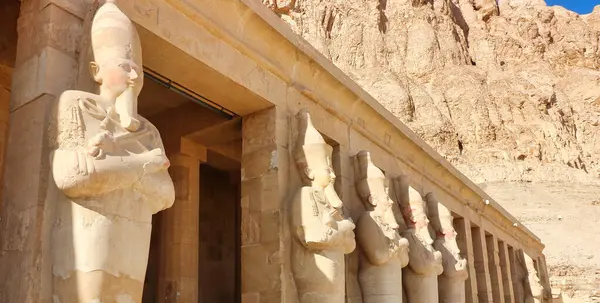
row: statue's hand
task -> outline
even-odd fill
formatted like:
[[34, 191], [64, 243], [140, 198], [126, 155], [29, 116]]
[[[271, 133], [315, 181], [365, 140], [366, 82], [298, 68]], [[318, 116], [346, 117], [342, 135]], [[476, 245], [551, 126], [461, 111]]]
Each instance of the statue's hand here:
[[346, 230], [344, 233], [344, 254], [348, 254], [354, 251], [356, 247], [356, 243], [355, 236], [353, 230]]
[[102, 131], [91, 138], [88, 143], [89, 147], [88, 151], [91, 156], [97, 158], [101, 156], [103, 151], [104, 153], [114, 151], [115, 147], [115, 140], [112, 134], [108, 131]]

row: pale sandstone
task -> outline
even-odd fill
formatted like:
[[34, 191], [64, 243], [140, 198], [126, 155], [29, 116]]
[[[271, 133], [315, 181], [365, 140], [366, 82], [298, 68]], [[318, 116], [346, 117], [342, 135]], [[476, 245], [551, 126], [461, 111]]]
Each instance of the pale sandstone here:
[[157, 129], [137, 113], [137, 99], [143, 84], [141, 46], [134, 24], [109, 0], [96, 12], [91, 29], [91, 42], [95, 59], [90, 64], [91, 74], [100, 85], [98, 95], [82, 91], [65, 91], [58, 101], [56, 148], [51, 155], [52, 178], [61, 192], [48, 200], [56, 206], [56, 216], [52, 234], [53, 266], [53, 281], [52, 297], [55, 302], [141, 302], [149, 251], [152, 215], [172, 205], [175, 199], [174, 187], [167, 170], [169, 164]]
[[[286, 247], [286, 229], [285, 216], [281, 216], [277, 207], [289, 191], [293, 196], [297, 183], [293, 172], [288, 176], [291, 145], [287, 139], [287, 117], [296, 113], [297, 107], [311, 107], [311, 113], [319, 117], [318, 126], [337, 155], [331, 155], [332, 164], [342, 177], [334, 185], [337, 191], [343, 193], [344, 204], [352, 207], [352, 215], [363, 212], [352, 199], [353, 183], [351, 155], [362, 149], [372, 150], [374, 159], [393, 174], [404, 173], [418, 176], [415, 186], [424, 192], [438, 192], [446, 204], [459, 213], [487, 226], [486, 230], [499, 235], [516, 246], [522, 246], [538, 255], [543, 247], [535, 237], [522, 228], [505, 231], [512, 218], [496, 206], [482, 215], [476, 213], [481, 193], [473, 190], [473, 186], [453, 171], [433, 152], [427, 148], [399, 123], [389, 119], [385, 112], [357, 98], [345, 85], [355, 85], [346, 81], [338, 82], [342, 77], [321, 66], [308, 58], [302, 53], [293, 49], [296, 63], [293, 74], [283, 73], [259, 58], [248, 55], [247, 45], [232, 46], [231, 37], [223, 34], [224, 29], [214, 30], [211, 25], [201, 24], [203, 28], [210, 28], [219, 41], [219, 46], [198, 48], [195, 32], [187, 27], [179, 29], [189, 35], [175, 37], [182, 45], [191, 46], [197, 56], [200, 49], [215, 58], [224, 66], [250, 89], [280, 106], [244, 117], [246, 139], [259, 138], [257, 148], [242, 157], [242, 169], [250, 173], [244, 175], [244, 182], [256, 179], [274, 186], [266, 186], [254, 203], [261, 212], [245, 213], [241, 217], [254, 217], [257, 227], [253, 244], [242, 247], [242, 290], [261, 302], [293, 302], [293, 300], [282, 300], [284, 293], [289, 291], [281, 283], [290, 273], [285, 267], [290, 265], [283, 257]], [[224, 5], [231, 9], [220, 9], [219, 17], [234, 18], [230, 28], [236, 33], [253, 33], [240, 44], [264, 40], [262, 35], [274, 30], [259, 31], [262, 20], [242, 5], [242, 1], [219, 1], [207, 8], [193, 4], [197, 11], [183, 11], [182, 7], [190, 4], [177, 1], [160, 2], [141, 1], [125, 2], [133, 7], [134, 15], [143, 16], [146, 25], [161, 22], [161, 29], [169, 28], [169, 22], [155, 20], [167, 16], [182, 23], [189, 22], [184, 16], [195, 15], [198, 10], [206, 11]], [[244, 63], [258, 61], [257, 68], [248, 78], [246, 71], [238, 72], [235, 60], [230, 60], [233, 53]], [[259, 108], [249, 92], [237, 105], [247, 110]], [[193, 280], [185, 278], [180, 281], [181, 290], [193, 288]], [[269, 49], [280, 59], [285, 52], [262, 46], [254, 49]], [[278, 36], [276, 45], [288, 47], [292, 44]], [[291, 92], [302, 96], [292, 101], [286, 94]], [[174, 251], [195, 248], [180, 244]], [[191, 252], [174, 261], [190, 260]], [[183, 58], [172, 65], [181, 67], [182, 62], [190, 62]], [[188, 196], [184, 190], [176, 194], [182, 199]], [[425, 1], [415, 1], [416, 6], [427, 5]], [[243, 196], [242, 203], [248, 206], [251, 202]], [[291, 74], [295, 77], [295, 83], [288, 83]], [[220, 80], [212, 79], [206, 83], [215, 84]], [[181, 232], [180, 226], [174, 225], [173, 230]], [[345, 277], [348, 281], [356, 278], [351, 270], [352, 277]], [[146, 37], [148, 45], [156, 40]], [[227, 48], [228, 52], [219, 52], [220, 47]], [[37, 218], [29, 214], [34, 225]], [[174, 300], [177, 293], [172, 293], [170, 299]], [[264, 70], [278, 70], [272, 74]], [[264, 94], [275, 90], [278, 94]], [[281, 77], [272, 81], [275, 74]], [[445, 10], [439, 4], [436, 9]], [[487, 6], [479, 3], [480, 9]], [[256, 116], [255, 123], [249, 122]], [[196, 21], [203, 18], [194, 16]], [[451, 191], [452, 197], [445, 190]]]
[[[541, 0], [468, 1], [463, 0], [407, 1], [342, 1], [326, 3], [316, 0], [263, 1], [299, 34], [356, 81], [390, 111], [476, 183], [503, 182], [552, 182], [569, 189], [561, 184], [582, 184], [581, 191], [593, 184], [600, 184], [598, 129], [600, 122], [599, 53], [600, 10], [597, 6], [592, 13], [580, 16], [559, 6], [548, 6]], [[510, 210], [521, 211], [519, 204], [511, 204], [512, 198], [502, 201]], [[550, 264], [556, 264], [565, 252], [557, 252], [549, 256]], [[593, 224], [590, 218], [582, 218], [587, 226]], [[583, 265], [587, 260], [579, 258], [573, 262]]]
[[368, 211], [364, 212], [357, 221], [356, 234], [358, 245], [361, 249], [358, 275], [364, 303], [402, 302], [403, 289], [402, 284], [402, 268], [408, 265], [409, 259], [409, 242], [397, 232], [406, 230], [404, 222], [397, 222], [393, 210], [394, 203], [389, 196], [389, 181], [380, 169], [373, 164], [369, 152], [361, 151], [355, 157], [355, 168], [356, 188]]
[[292, 270], [298, 295], [298, 303], [317, 303], [322, 302], [341, 303], [345, 301], [345, 260], [344, 255], [352, 252], [356, 247], [354, 231], [355, 226], [351, 219], [345, 218], [342, 209], [343, 203], [335, 191], [333, 184], [335, 177], [331, 162], [333, 148], [325, 142], [322, 136], [314, 127], [309, 112], [301, 111], [298, 115], [299, 131], [295, 153], [295, 160], [305, 185], [298, 190], [291, 203], [291, 222], [290, 231], [293, 236], [291, 252], [292, 256]]
[[460, 256], [461, 252], [458, 246], [456, 232], [453, 223], [453, 218], [451, 213], [442, 203], [438, 202], [433, 193], [426, 194], [426, 201], [428, 209], [428, 217], [436, 235], [433, 245], [442, 255], [443, 272], [438, 278], [438, 283], [439, 301], [445, 303], [458, 303], [466, 301], [465, 282], [468, 277], [467, 260]]
[[406, 224], [407, 228], [401, 235], [409, 241], [409, 261], [408, 266], [403, 269], [403, 282], [404, 292], [408, 301], [417, 303], [436, 302], [439, 300], [438, 287], [438, 277], [444, 270], [442, 263], [442, 253], [438, 251], [433, 247], [434, 241], [431, 234], [432, 227], [429, 223], [427, 205], [421, 194], [412, 186], [409, 179], [405, 176], [394, 177], [394, 192], [396, 196], [396, 200], [400, 207], [403, 219]]

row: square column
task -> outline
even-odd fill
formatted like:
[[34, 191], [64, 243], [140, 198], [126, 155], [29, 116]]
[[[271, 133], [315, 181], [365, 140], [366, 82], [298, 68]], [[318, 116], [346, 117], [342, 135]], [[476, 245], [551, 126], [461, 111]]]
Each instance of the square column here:
[[492, 299], [492, 291], [490, 277], [490, 273], [488, 265], [488, 260], [487, 247], [485, 237], [485, 232], [480, 227], [474, 226], [472, 228], [473, 245], [475, 260], [475, 268], [477, 275], [477, 285], [479, 302], [482, 303], [494, 302]]
[[514, 303], [515, 301], [513, 285], [512, 278], [512, 272], [510, 264], [510, 261], [507, 244], [501, 241], [498, 242], [500, 263], [503, 284], [504, 288], [504, 295], [506, 303]]
[[466, 291], [466, 303], [475, 303], [479, 302], [477, 284], [477, 273], [475, 269], [475, 263], [474, 250], [471, 231], [471, 223], [466, 218], [458, 218], [454, 220], [455, 229], [457, 232], [457, 242], [462, 255], [466, 257], [468, 264], [469, 275], [468, 279], [465, 283]]
[[490, 276], [492, 291], [493, 298], [493, 302], [503, 303], [505, 302], [503, 281], [502, 276], [500, 265], [500, 260], [498, 242], [495, 236], [490, 234], [485, 236], [486, 240], [486, 244], [488, 255], [488, 264]]
[[161, 236], [160, 241], [161, 250], [160, 255], [160, 265], [157, 294], [162, 302], [198, 302], [198, 285], [199, 219], [199, 203], [200, 161], [195, 158], [181, 154], [169, 156], [171, 164], [169, 171], [175, 187], [175, 201], [172, 207], [167, 209], [160, 213]]
[[241, 193], [241, 284], [242, 302], [246, 303], [265, 302], [284, 302], [282, 291], [282, 265], [280, 247], [280, 235], [284, 217], [281, 209], [287, 194], [286, 188], [288, 183], [285, 179], [287, 175], [289, 160], [287, 145], [287, 119], [277, 108], [273, 107], [242, 117], [242, 133], [243, 139], [241, 169], [242, 186]]
[[540, 281], [543, 286], [544, 290], [544, 302], [550, 302], [552, 298], [552, 292], [547, 268], [546, 259], [544, 255], [542, 254], [539, 258], [538, 256], [537, 262], [539, 269], [538, 268], [538, 273], [540, 277]]
[[524, 303], [523, 286], [519, 280], [519, 273], [518, 273], [520, 265], [517, 264], [516, 255], [515, 249], [509, 245], [507, 251], [508, 253], [509, 265], [511, 273], [513, 289], [513, 297], [515, 303]]
[[51, 302], [52, 258], [50, 254], [50, 235], [53, 222], [54, 199], [54, 185], [50, 175], [50, 155], [55, 134], [52, 126], [55, 125], [55, 106], [61, 93], [74, 87], [78, 74], [78, 62], [80, 41], [83, 33], [83, 19], [62, 7], [67, 2], [73, 7], [80, 7], [82, 11], [87, 11], [88, 1], [55, 1], [23, 0], [17, 27], [18, 37], [16, 62], [11, 86], [8, 140], [6, 144], [3, 197], [0, 214], [0, 302]]

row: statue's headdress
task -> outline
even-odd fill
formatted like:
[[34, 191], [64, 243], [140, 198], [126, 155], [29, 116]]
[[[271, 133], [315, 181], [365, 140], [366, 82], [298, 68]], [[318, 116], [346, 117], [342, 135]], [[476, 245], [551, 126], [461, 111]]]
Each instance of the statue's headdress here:
[[93, 18], [91, 32], [91, 42], [95, 60], [100, 66], [113, 58], [123, 58], [130, 59], [141, 67], [142, 65], [142, 49], [140, 39], [136, 29], [133, 23], [117, 6], [114, 0], [107, 0], [98, 10]]
[[405, 221], [408, 226], [414, 225], [414, 221], [412, 219], [414, 212], [421, 212], [427, 215], [427, 207], [421, 193], [412, 186], [411, 186], [409, 177], [403, 175], [395, 178], [394, 183], [395, 184], [394, 191], [398, 202], [402, 210], [402, 213]]
[[356, 186], [358, 194], [364, 201], [374, 205], [375, 201], [370, 198], [373, 192], [386, 192], [385, 189], [387, 180], [384, 174], [372, 161], [371, 154], [367, 151], [360, 151], [355, 157], [354, 161]]
[[448, 208], [438, 201], [433, 193], [428, 193], [425, 198], [427, 205], [428, 216], [430, 219], [431, 224], [436, 234], [443, 233], [447, 232], [452, 229], [453, 229], [452, 222], [453, 219], [452, 214]]
[[91, 41], [94, 58], [97, 66], [101, 70], [105, 64], [114, 60], [117, 64], [119, 59], [130, 60], [136, 65], [139, 70], [135, 70], [138, 74], [135, 85], [128, 92], [128, 98], [124, 98], [116, 101], [116, 111], [120, 115], [121, 125], [126, 129], [130, 131], [135, 131], [139, 126], [139, 122], [136, 118], [137, 114], [137, 98], [141, 91], [143, 85], [142, 62], [142, 50], [140, 38], [134, 24], [131, 21], [116, 5], [114, 0], [107, 0], [107, 2], [100, 7], [93, 18], [91, 29]]
[[294, 154], [294, 158], [300, 171], [301, 176], [306, 177], [304, 171], [305, 167], [320, 167], [331, 166], [331, 160], [333, 149], [331, 146], [326, 143], [323, 137], [315, 128], [312, 123], [310, 115], [307, 110], [301, 110], [297, 115], [299, 126], [299, 132]]

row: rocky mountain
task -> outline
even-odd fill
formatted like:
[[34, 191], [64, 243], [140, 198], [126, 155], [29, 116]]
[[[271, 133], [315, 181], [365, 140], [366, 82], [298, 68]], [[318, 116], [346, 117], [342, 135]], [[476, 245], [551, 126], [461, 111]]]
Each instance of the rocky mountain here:
[[[589, 15], [580, 15], [557, 6], [549, 7], [541, 0], [376, 0], [262, 0], [293, 29], [363, 87], [397, 117], [435, 148], [466, 175], [486, 189], [512, 212], [523, 215], [522, 220], [527, 221], [525, 208], [518, 198], [528, 196], [528, 207], [544, 207], [551, 210], [549, 219], [533, 220], [531, 230], [544, 234], [548, 224], [555, 227], [566, 222], [553, 219], [565, 204], [535, 200], [547, 194], [549, 188], [585, 192], [590, 195], [576, 196], [583, 201], [572, 201], [566, 207], [591, 207], [592, 218], [581, 218], [591, 226], [600, 221], [600, 207], [586, 200], [597, 194], [594, 185], [600, 185], [600, 5]], [[552, 235], [545, 239], [549, 265], [558, 271], [567, 266], [578, 266], [578, 258], [586, 258], [580, 265], [600, 276], [600, 258], [592, 247], [578, 245], [572, 254], [567, 253], [575, 261], [563, 261], [569, 244], [551, 242], [558, 238]], [[551, 195], [558, 201], [563, 201], [558, 190]], [[548, 186], [534, 186], [530, 184], [544, 184]], [[505, 188], [512, 188], [509, 196]], [[589, 259], [588, 250], [594, 257]]]

